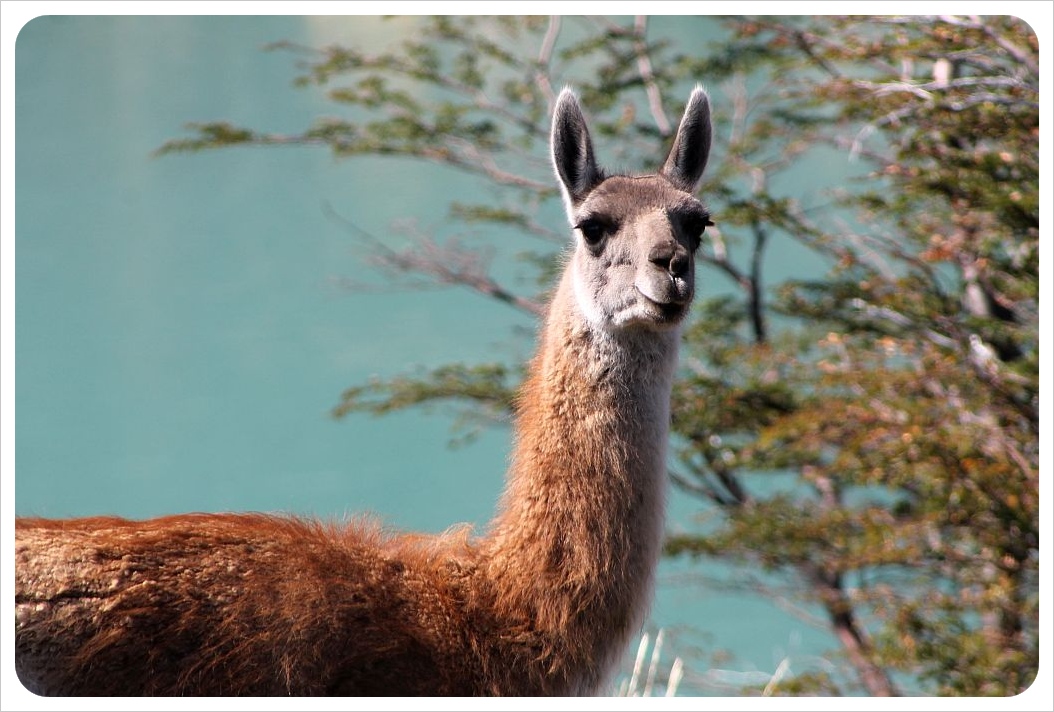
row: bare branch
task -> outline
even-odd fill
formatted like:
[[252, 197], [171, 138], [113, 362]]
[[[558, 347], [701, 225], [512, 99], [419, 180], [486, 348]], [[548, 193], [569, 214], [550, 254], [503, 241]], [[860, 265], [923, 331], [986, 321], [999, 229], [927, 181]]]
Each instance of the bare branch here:
[[847, 653], [850, 661], [856, 669], [864, 686], [872, 696], [886, 697], [899, 695], [897, 688], [884, 670], [874, 662], [872, 646], [864, 629], [859, 626], [851, 603], [844, 590], [841, 574], [826, 572], [817, 567], [810, 571], [804, 571], [828, 614], [831, 628]]
[[653, 72], [647, 49], [646, 40], [647, 16], [637, 15], [634, 20], [634, 33], [636, 37], [634, 44], [634, 48], [637, 58], [638, 69], [645, 86], [650, 111], [662, 136], [667, 137], [671, 135], [673, 130], [669, 121], [664, 112], [661, 94]]
[[968, 19], [955, 16], [940, 16], [939, 19], [947, 24], [981, 31], [993, 40], [1016, 61], [1024, 66], [1034, 75], [1038, 75], [1038, 63], [1028, 52], [996, 32], [996, 30], [988, 24], [972, 18]]
[[748, 279], [749, 287], [748, 291], [749, 301], [748, 307], [750, 314], [756, 343], [761, 344], [767, 341], [767, 332], [764, 314], [764, 295], [761, 280], [761, 274], [764, 252], [768, 238], [768, 233], [756, 218], [752, 223], [751, 227], [754, 238], [754, 243], [751, 260], [751, 273]]
[[561, 16], [554, 15], [549, 17], [549, 24], [537, 57], [537, 70], [535, 74], [535, 81], [547, 101], [551, 112], [555, 97], [555, 93], [551, 84], [549, 76], [551, 58], [561, 27]]
[[961, 350], [958, 342], [929, 328], [919, 329], [917, 324], [910, 318], [888, 307], [878, 307], [861, 298], [856, 298], [851, 301], [851, 306], [859, 311], [866, 317], [879, 322], [885, 322], [901, 328], [906, 328], [919, 333], [930, 342], [941, 348], [956, 350]]
[[934, 101], [934, 93], [945, 92], [956, 89], [976, 87], [1008, 87], [1032, 89], [1030, 85], [1016, 77], [996, 76], [980, 76], [978, 77], [962, 77], [950, 80], [937, 80], [921, 83], [903, 82], [905, 81], [876, 82], [864, 80], [856, 80], [852, 82], [852, 86], [874, 92], [879, 97], [887, 94], [904, 92], [913, 94], [925, 100]]
[[683, 475], [671, 470], [669, 474], [671, 481], [678, 487], [684, 491], [695, 496], [711, 501], [721, 507], [730, 507], [735, 505], [734, 500], [723, 494], [715, 488], [712, 484], [705, 480], [698, 482], [694, 482]]
[[386, 245], [377, 237], [335, 212], [327, 202], [323, 207], [327, 215], [353, 232], [370, 247], [378, 264], [399, 272], [426, 274], [441, 284], [465, 286], [483, 295], [509, 305], [534, 316], [541, 316], [544, 312], [544, 304], [516, 294], [505, 288], [486, 273], [486, 255], [477, 250], [462, 249], [455, 245], [440, 245], [429, 239], [419, 238], [412, 247], [400, 251], [394, 250]]
[[[468, 171], [480, 174], [499, 184], [523, 188], [542, 193], [554, 192], [550, 184], [507, 171], [498, 166], [491, 152], [481, 150], [478, 146], [467, 140], [448, 136], [446, 143], [460, 155], [455, 155], [445, 152], [441, 154], [441, 161]], [[539, 161], [539, 167], [543, 163]]]
[[841, 78], [842, 74], [833, 65], [828, 62], [814, 50], [814, 45], [822, 40], [815, 35], [797, 29], [793, 33], [794, 40], [799, 49], [808, 56], [810, 60], [818, 66], [833, 78]]
[[710, 255], [702, 253], [698, 254], [697, 259], [702, 262], [712, 265], [730, 277], [734, 282], [745, 290], [749, 289], [749, 278], [744, 275], [727, 257], [723, 252], [723, 242], [722, 247], [721, 254]]

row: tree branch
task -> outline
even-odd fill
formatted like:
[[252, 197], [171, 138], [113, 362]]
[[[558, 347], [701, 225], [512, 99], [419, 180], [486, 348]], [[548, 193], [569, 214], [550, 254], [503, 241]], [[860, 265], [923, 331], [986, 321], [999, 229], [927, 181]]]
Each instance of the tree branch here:
[[870, 695], [878, 697], [899, 696], [898, 689], [883, 669], [874, 663], [872, 646], [866, 634], [858, 625], [851, 603], [845, 593], [840, 573], [828, 573], [817, 568], [806, 573], [829, 617], [831, 628], [847, 653], [850, 661], [860, 677], [861, 682]]
[[515, 294], [501, 285], [486, 273], [483, 262], [484, 258], [478, 251], [460, 249], [450, 246], [440, 246], [431, 240], [419, 239], [414, 246], [402, 251], [393, 250], [376, 237], [337, 213], [327, 202], [323, 207], [328, 216], [339, 222], [370, 246], [378, 263], [396, 271], [426, 274], [443, 284], [465, 286], [483, 295], [514, 307], [533, 316], [540, 316], [544, 313], [545, 305], [532, 299]]
[[549, 17], [549, 24], [541, 45], [537, 59], [537, 70], [535, 74], [535, 82], [546, 99], [551, 111], [555, 98], [555, 94], [549, 78], [551, 57], [561, 28], [561, 16], [554, 15]]
[[947, 24], [981, 31], [993, 40], [1016, 61], [1026, 67], [1031, 74], [1038, 75], [1039, 70], [1037, 61], [1026, 51], [996, 32], [994, 28], [985, 23], [974, 20], [968, 20], [955, 16], [940, 16], [939, 19]]
[[751, 274], [748, 281], [749, 309], [756, 343], [761, 344], [765, 343], [767, 339], [767, 330], [764, 316], [763, 293], [761, 282], [762, 259], [769, 235], [756, 218], [751, 225], [754, 238], [754, 245], [751, 260]]
[[647, 50], [646, 39], [647, 16], [637, 15], [634, 20], [634, 34], [636, 38], [634, 42], [634, 49], [637, 59], [638, 70], [645, 86], [650, 111], [660, 133], [664, 137], [670, 136], [673, 130], [669, 121], [664, 112], [661, 93], [655, 78]]

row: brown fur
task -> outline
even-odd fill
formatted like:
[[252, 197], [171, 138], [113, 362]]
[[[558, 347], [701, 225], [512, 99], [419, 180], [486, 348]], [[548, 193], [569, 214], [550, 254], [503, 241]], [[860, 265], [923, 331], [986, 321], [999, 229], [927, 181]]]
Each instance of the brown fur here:
[[18, 520], [16, 534], [17, 670], [28, 688], [52, 694], [252, 694], [256, 695], [339, 694], [345, 689], [360, 694], [464, 694], [486, 692], [457, 665], [460, 659], [454, 652], [463, 647], [465, 582], [474, 573], [473, 557], [462, 537], [452, 536], [426, 542], [389, 537], [373, 526], [336, 526], [266, 515], [194, 514], [136, 522], [114, 519]]
[[[16, 670], [27, 689], [46, 695], [493, 695], [590, 694], [600, 690], [646, 613], [661, 537], [669, 397], [675, 362], [680, 309], [691, 299], [691, 287], [655, 254], [684, 254], [689, 241], [670, 215], [686, 207], [702, 210], [682, 187], [696, 183], [703, 167], [684, 176], [673, 157], [658, 176], [605, 179], [594, 165], [583, 175], [600, 183], [574, 185], [559, 171], [573, 224], [578, 210], [615, 215], [621, 227], [604, 250], [576, 250], [555, 293], [518, 406], [515, 449], [505, 492], [494, 520], [479, 539], [461, 528], [436, 536], [391, 533], [368, 521], [335, 524], [259, 514], [191, 514], [141, 521], [107, 518], [61, 520], [19, 519], [16, 524]], [[558, 109], [561, 136], [554, 135], [555, 161], [567, 160], [590, 142], [576, 102], [565, 94]], [[649, 300], [623, 310], [634, 281], [675, 301], [665, 314]], [[680, 150], [698, 163], [691, 137], [678, 135]], [[597, 322], [621, 308], [626, 316]]]

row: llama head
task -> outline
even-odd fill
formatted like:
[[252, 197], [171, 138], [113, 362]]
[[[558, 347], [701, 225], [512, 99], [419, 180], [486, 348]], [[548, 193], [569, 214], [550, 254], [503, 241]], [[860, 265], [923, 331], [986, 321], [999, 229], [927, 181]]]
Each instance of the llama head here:
[[666, 329], [677, 326], [685, 316], [694, 294], [694, 255], [706, 226], [711, 224], [708, 212], [693, 195], [706, 166], [712, 136], [708, 96], [699, 86], [692, 93], [667, 160], [656, 174], [606, 176], [596, 163], [588, 127], [576, 97], [570, 89], [564, 89], [556, 102], [551, 135], [552, 159], [576, 242], [571, 264], [576, 301], [582, 314], [592, 325], [608, 331], [640, 327]]

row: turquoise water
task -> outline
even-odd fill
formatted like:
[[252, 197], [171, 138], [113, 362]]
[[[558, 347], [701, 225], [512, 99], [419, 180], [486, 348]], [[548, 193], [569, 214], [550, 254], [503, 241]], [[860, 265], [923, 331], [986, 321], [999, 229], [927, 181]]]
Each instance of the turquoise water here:
[[[374, 18], [233, 17], [60, 17], [34, 19], [19, 35], [16, 60], [16, 512], [58, 518], [102, 513], [142, 518], [185, 511], [263, 510], [337, 517], [368, 510], [397, 526], [437, 532], [458, 521], [485, 523], [497, 498], [509, 446], [507, 429], [488, 430], [469, 446], [450, 449], [451, 423], [442, 411], [334, 420], [327, 415], [343, 389], [377, 375], [392, 375], [453, 361], [481, 362], [521, 355], [530, 349], [531, 319], [458, 289], [419, 293], [397, 288], [349, 292], [339, 281], [377, 281], [344, 228], [326, 215], [327, 204], [372, 233], [385, 235], [393, 223], [413, 215], [424, 225], [439, 224], [447, 202], [477, 188], [466, 178], [405, 162], [368, 159], [338, 162], [322, 149], [241, 149], [156, 159], [151, 153], [167, 139], [184, 135], [185, 122], [222, 119], [276, 132], [297, 130], [335, 108], [314, 91], [293, 88], [295, 58], [261, 48], [278, 39], [320, 46], [334, 41], [377, 48], [409, 31], [413, 21], [381, 22]], [[683, 633], [666, 649], [671, 656], [694, 645], [731, 652], [728, 670], [772, 672], [787, 653], [802, 660], [836, 643], [763, 599], [722, 590], [706, 582], [727, 570], [667, 564], [651, 625], [689, 627], [706, 635]], [[673, 494], [671, 528], [684, 527], [697, 505]], [[683, 576], [702, 578], [689, 586], [675, 582]], [[687, 662], [696, 675], [710, 666]]]

